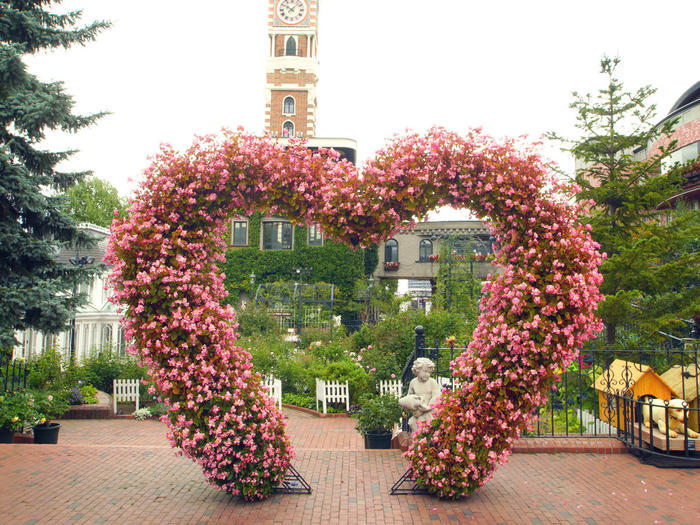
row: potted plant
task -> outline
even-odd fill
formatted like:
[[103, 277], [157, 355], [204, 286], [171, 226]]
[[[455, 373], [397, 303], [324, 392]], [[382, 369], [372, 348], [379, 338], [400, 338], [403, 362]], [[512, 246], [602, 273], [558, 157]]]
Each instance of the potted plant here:
[[365, 438], [365, 448], [388, 449], [391, 447], [392, 430], [395, 423], [399, 421], [401, 416], [401, 409], [398, 404], [398, 400], [393, 395], [385, 395], [380, 397], [370, 398], [364, 402], [356, 416], [357, 421], [356, 428]]
[[14, 433], [23, 427], [24, 423], [33, 419], [35, 415], [34, 400], [33, 396], [25, 391], [22, 390], [14, 392], [6, 392], [0, 396], [0, 443], [12, 443], [14, 438]]
[[59, 417], [68, 410], [68, 404], [65, 393], [40, 392], [36, 395], [35, 402], [36, 415], [34, 419], [33, 431], [34, 433], [34, 443], [43, 444], [56, 444], [58, 439], [58, 435], [61, 425], [50, 420]]

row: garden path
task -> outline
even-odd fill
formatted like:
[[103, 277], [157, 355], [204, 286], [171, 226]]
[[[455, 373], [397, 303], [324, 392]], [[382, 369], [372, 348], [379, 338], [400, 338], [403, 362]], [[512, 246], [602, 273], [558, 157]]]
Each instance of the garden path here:
[[428, 496], [389, 496], [391, 486], [408, 466], [397, 450], [365, 451], [351, 419], [320, 418], [285, 408], [290, 436], [298, 455], [293, 464], [311, 485], [314, 494], [305, 496], [276, 495], [261, 503], [244, 503], [207, 485], [197, 464], [175, 455], [165, 437], [165, 425], [155, 421], [120, 420], [64, 420], [58, 445], [0, 445], [0, 524], [78, 523], [161, 524], [269, 523], [305, 524], [350, 523], [402, 524], [411, 523], [502, 523], [506, 524], [599, 523], [698, 523], [700, 519], [700, 470], [660, 469], [642, 464], [628, 454], [514, 454], [485, 487], [464, 501], [440, 501]]

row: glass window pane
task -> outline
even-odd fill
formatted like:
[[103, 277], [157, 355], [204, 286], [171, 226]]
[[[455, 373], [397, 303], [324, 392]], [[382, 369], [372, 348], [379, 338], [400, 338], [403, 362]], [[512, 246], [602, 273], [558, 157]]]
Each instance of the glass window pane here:
[[234, 221], [233, 226], [232, 240], [232, 244], [238, 246], [243, 246], [248, 244], [247, 239], [247, 221]]

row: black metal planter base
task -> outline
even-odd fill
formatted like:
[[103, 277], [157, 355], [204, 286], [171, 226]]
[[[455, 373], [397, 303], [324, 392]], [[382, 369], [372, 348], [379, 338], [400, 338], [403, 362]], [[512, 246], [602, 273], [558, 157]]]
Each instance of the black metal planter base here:
[[392, 495], [428, 495], [429, 493], [427, 489], [418, 486], [413, 478], [412, 468], [409, 468], [392, 487], [390, 493]]
[[630, 448], [630, 453], [638, 458], [641, 463], [655, 466], [659, 468], [700, 468], [700, 456], [694, 454], [687, 456], [680, 452], [659, 452], [636, 448]]
[[297, 495], [306, 494], [311, 494], [312, 490], [310, 486], [292, 465], [290, 464], [288, 469], [281, 484], [273, 489], [273, 493], [278, 494], [293, 494]]

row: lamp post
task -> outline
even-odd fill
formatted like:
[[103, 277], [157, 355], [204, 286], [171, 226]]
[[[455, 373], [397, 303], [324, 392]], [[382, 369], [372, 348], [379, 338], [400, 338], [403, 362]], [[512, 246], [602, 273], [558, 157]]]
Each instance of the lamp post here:
[[[70, 360], [74, 365], [76, 361], [76, 343], [75, 339], [76, 323], [76, 308], [74, 308], [71, 324]], [[81, 268], [94, 262], [94, 257], [84, 256], [79, 256], [76, 249], [76, 256], [68, 261], [74, 266]], [[75, 281], [73, 285], [72, 296], [74, 300], [77, 292], [77, 284]]]
[[368, 278], [367, 309], [367, 320], [369, 324], [371, 317], [371, 293], [375, 280], [371, 274]]
[[256, 277], [254, 273], [254, 271], [252, 271], [249, 277], [250, 289], [250, 301], [252, 302], [254, 309], [255, 307], [254, 286], [255, 285]]
[[302, 300], [303, 280], [303, 272], [307, 271], [310, 272], [312, 271], [312, 267], [299, 267], [294, 270], [294, 273], [297, 279], [297, 282], [295, 282], [295, 287], [298, 292], [297, 311], [297, 315], [296, 324], [297, 335], [301, 335], [302, 321], [302, 308], [303, 304]]

